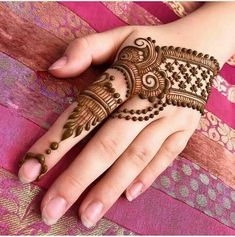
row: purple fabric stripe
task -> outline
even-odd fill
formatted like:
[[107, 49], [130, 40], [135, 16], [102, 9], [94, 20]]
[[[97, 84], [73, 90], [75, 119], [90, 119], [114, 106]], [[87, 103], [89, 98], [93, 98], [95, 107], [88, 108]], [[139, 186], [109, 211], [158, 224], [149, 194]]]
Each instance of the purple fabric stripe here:
[[45, 192], [34, 184], [24, 184], [20, 182], [16, 176], [2, 168], [0, 168], [0, 214], [0, 234], [4, 236], [23, 236], [27, 235], [34, 236], [42, 236], [46, 235], [61, 236], [94, 235], [94, 233], [98, 236], [104, 236], [109, 235], [113, 236], [120, 235], [128, 236], [136, 235], [136, 233], [130, 231], [104, 218], [92, 229], [87, 229], [78, 218], [77, 208], [70, 208], [57, 223], [52, 226], [48, 226], [41, 220], [40, 203]]
[[207, 215], [214, 218], [222, 223], [235, 229], [235, 218], [234, 214], [235, 206], [235, 191], [230, 187], [225, 184], [218, 178], [212, 175], [207, 171], [202, 168], [198, 165], [180, 156], [178, 159], [174, 161], [172, 165], [165, 170], [155, 181], [152, 186], [153, 187], [166, 193], [174, 198], [182, 201], [190, 206], [202, 211]]
[[153, 15], [157, 17], [160, 21], [164, 23], [168, 23], [173, 21], [179, 19], [179, 18], [168, 6], [161, 2], [134, 2], [145, 9]]
[[[122, 20], [115, 15], [101, 3], [99, 2], [79, 2], [79, 4], [76, 2], [58, 2], [69, 9], [82, 18], [94, 29], [98, 32], [102, 32], [113, 28], [126, 25]], [[101, 18], [104, 19], [109, 19], [107, 20], [101, 20]]]
[[205, 215], [199, 211], [179, 201], [174, 199], [158, 190], [154, 190], [153, 188], [149, 188], [147, 191], [132, 202], [128, 202], [125, 198], [121, 197], [118, 201], [108, 212], [105, 216], [106, 217], [114, 222], [127, 228], [131, 226], [132, 231], [145, 235], [216, 235], [223, 235], [221, 234], [231, 235], [235, 234], [234, 230], [221, 224], [212, 218]]

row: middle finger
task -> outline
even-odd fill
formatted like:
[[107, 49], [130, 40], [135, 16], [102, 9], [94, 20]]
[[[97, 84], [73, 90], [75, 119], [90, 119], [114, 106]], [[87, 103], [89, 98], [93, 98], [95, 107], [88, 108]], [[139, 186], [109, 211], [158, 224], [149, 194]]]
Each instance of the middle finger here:
[[[134, 122], [130, 120], [118, 119], [109, 119], [88, 143], [79, 155], [61, 175], [55, 181], [44, 197], [41, 205], [42, 209], [42, 215], [46, 224], [54, 224], [79, 197], [80, 195], [87, 187], [90, 184], [106, 170], [111, 166], [113, 162], [117, 159], [133, 140], [146, 125], [150, 123], [150, 121]], [[137, 99], [133, 98], [126, 103], [133, 107]]]

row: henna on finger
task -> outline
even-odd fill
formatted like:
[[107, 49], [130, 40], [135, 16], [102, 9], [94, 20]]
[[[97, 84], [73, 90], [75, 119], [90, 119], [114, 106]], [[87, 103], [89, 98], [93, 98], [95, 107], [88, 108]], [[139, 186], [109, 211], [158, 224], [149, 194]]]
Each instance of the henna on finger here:
[[25, 161], [29, 159], [35, 159], [41, 164], [41, 168], [39, 176], [37, 178], [38, 181], [42, 175], [47, 172], [48, 168], [45, 162], [45, 155], [51, 154], [52, 150], [58, 150], [60, 142], [72, 136], [76, 137], [80, 135], [84, 130], [88, 131], [102, 121], [123, 102], [112, 83], [115, 79], [115, 77], [107, 72], [104, 72], [98, 79], [78, 96], [78, 104], [68, 118], [62, 129], [62, 134], [60, 140], [51, 142], [49, 146], [50, 147], [45, 150], [44, 154], [35, 154], [31, 152], [26, 153], [22, 160], [20, 160], [19, 165], [22, 166]]
[[219, 72], [219, 65], [216, 59], [206, 54], [198, 53], [194, 50], [177, 47], [160, 47], [155, 45], [155, 40], [149, 38], [138, 38], [134, 41], [134, 45], [124, 47], [118, 54], [117, 59], [111, 67], [111, 70], [121, 72], [124, 76], [126, 84], [126, 90], [125, 97], [128, 99], [135, 95], [139, 95], [139, 99], [146, 99], [152, 104], [144, 109], [129, 109], [116, 110], [124, 101], [120, 98], [120, 94], [114, 87], [112, 82], [116, 80], [114, 75], [108, 72], [104, 72], [89, 88], [83, 91], [78, 97], [78, 104], [68, 118], [62, 129], [60, 140], [51, 142], [43, 154], [26, 153], [25, 157], [20, 162], [20, 167], [27, 159], [37, 159], [41, 166], [41, 170], [37, 180], [47, 171], [46, 161], [45, 156], [50, 154], [54, 150], [58, 149], [61, 142], [66, 139], [73, 136], [77, 138], [84, 130], [88, 131], [110, 115], [114, 118], [123, 118], [127, 120], [140, 121], [145, 121], [152, 119], [162, 111], [168, 105], [180, 106], [195, 109], [202, 114], [210, 92], [213, 78]]

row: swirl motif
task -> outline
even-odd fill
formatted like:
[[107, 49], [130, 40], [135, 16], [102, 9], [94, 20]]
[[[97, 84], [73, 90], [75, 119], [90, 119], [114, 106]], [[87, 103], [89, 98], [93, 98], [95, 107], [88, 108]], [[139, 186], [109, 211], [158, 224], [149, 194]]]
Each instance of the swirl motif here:
[[146, 74], [143, 77], [142, 82], [144, 87], [150, 90], [153, 90], [159, 88], [159, 84], [160, 84], [157, 78], [154, 74], [155, 73], [150, 72]]
[[162, 57], [161, 53], [155, 49], [155, 40], [150, 40], [142, 38], [139, 38], [134, 41], [135, 46], [129, 46], [125, 47], [121, 50], [115, 63], [112, 67], [122, 71], [127, 79], [128, 85], [128, 90], [132, 92], [126, 95], [128, 97], [132, 94], [139, 94], [141, 98], [156, 97], [161, 96], [161, 94], [169, 88], [170, 82], [163, 71], [159, 71], [158, 68], [162, 61]]

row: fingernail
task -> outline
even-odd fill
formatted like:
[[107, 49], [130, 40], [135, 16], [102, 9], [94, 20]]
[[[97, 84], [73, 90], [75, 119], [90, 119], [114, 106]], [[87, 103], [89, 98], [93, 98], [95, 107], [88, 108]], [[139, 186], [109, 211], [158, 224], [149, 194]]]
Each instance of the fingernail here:
[[35, 159], [29, 159], [21, 166], [19, 170], [18, 175], [19, 178], [22, 183], [29, 183], [35, 180], [38, 176], [40, 172], [41, 168], [41, 164]]
[[67, 203], [65, 199], [61, 197], [56, 197], [52, 199], [51, 199], [43, 209], [42, 212], [42, 219], [47, 225], [51, 225], [56, 223], [59, 218], [63, 215], [66, 210]]
[[92, 201], [94, 202], [90, 203], [84, 212], [81, 216], [81, 220], [84, 226], [87, 226], [85, 227], [89, 228], [93, 226], [94, 226], [100, 217], [103, 207], [103, 203], [99, 201]]
[[136, 182], [133, 184], [132, 185], [127, 191], [127, 195], [126, 195], [128, 200], [131, 201], [137, 197], [138, 196], [143, 192], [143, 183], [138, 181], [139, 182]]
[[63, 67], [64, 67], [67, 62], [67, 58], [68, 57], [64, 56], [59, 59], [49, 67], [49, 70], [52, 70], [59, 69]]

